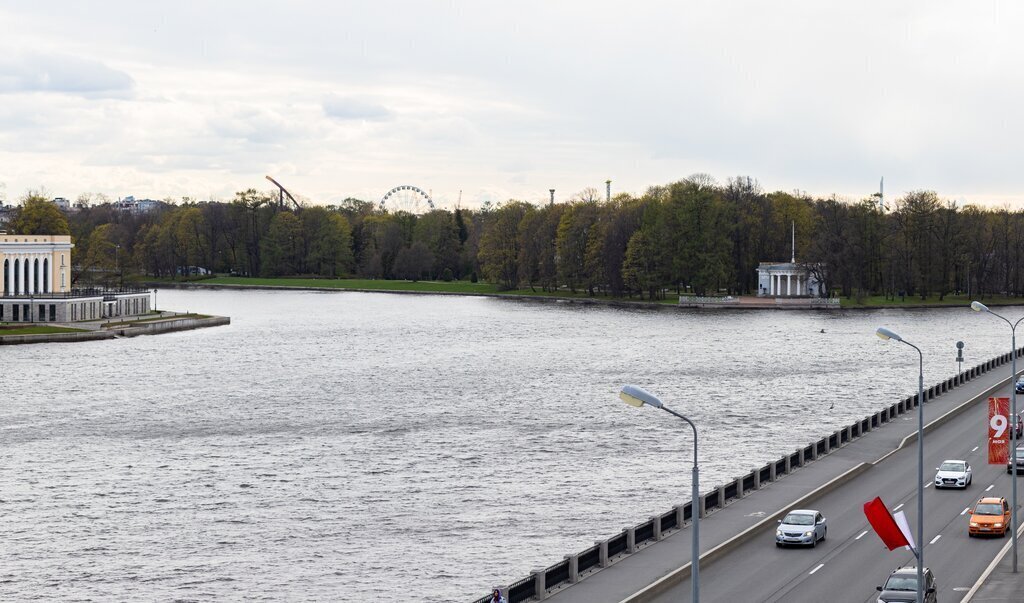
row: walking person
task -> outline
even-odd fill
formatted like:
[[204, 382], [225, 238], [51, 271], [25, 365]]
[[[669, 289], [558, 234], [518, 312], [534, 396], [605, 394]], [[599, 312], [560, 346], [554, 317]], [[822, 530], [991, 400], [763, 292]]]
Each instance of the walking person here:
[[495, 588], [493, 590], [491, 598], [488, 601], [488, 603], [507, 603], [506, 599], [501, 593], [499, 589]]

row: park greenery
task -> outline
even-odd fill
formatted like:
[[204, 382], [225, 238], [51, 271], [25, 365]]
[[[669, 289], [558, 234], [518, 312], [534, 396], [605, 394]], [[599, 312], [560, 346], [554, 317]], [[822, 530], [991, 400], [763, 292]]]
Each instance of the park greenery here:
[[788, 262], [791, 255], [791, 235], [795, 231], [795, 257], [824, 281], [823, 295], [836, 295], [867, 305], [913, 299], [935, 304], [963, 295], [1016, 297], [1024, 293], [1020, 267], [1024, 246], [1024, 212], [1006, 207], [992, 209], [945, 200], [933, 191], [913, 191], [882, 206], [874, 195], [858, 200], [815, 198], [800, 192], [765, 192], [752, 177], [736, 177], [722, 184], [702, 173], [671, 184], [651, 187], [641, 195], [619, 194], [607, 200], [594, 189], [586, 189], [567, 202], [537, 205], [514, 200], [473, 209], [437, 209], [420, 215], [382, 210], [376, 203], [350, 198], [337, 205], [281, 207], [274, 192], [241, 191], [229, 202], [168, 201], [149, 213], [124, 212], [111, 203], [84, 204], [65, 215], [39, 193], [27, 193], [7, 227], [18, 234], [71, 233], [74, 242], [73, 279], [78, 284], [109, 284], [127, 274], [174, 280], [212, 272], [234, 277], [231, 282], [259, 284], [262, 277], [318, 282], [322, 279], [356, 279], [350, 288], [389, 289], [389, 281], [446, 281], [453, 292], [522, 292], [530, 294], [636, 298], [659, 301], [674, 293], [750, 295], [758, 291], [756, 266], [763, 261]]

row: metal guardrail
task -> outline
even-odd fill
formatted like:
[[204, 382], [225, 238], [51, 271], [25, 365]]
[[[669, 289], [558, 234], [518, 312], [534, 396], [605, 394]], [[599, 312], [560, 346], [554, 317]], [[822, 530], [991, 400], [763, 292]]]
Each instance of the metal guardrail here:
[[[563, 561], [548, 567], [532, 571], [530, 575], [507, 587], [499, 587], [509, 603], [521, 603], [532, 600], [543, 601], [552, 591], [567, 587], [650, 544], [690, 525], [692, 516], [691, 502], [687, 502], [633, 527], [628, 528], [606, 540], [597, 541], [594, 546], [572, 555], [567, 555]], [[779, 479], [906, 413], [918, 407], [918, 395], [914, 394], [780, 458], [701, 495], [701, 516], [719, 510], [759, 489], [764, 485]], [[1011, 352], [991, 359], [925, 389], [923, 398], [926, 402], [1011, 361]], [[476, 600], [472, 603], [488, 603], [490, 596]], [[1024, 356], [1024, 346], [1016, 351], [1018, 357]]]

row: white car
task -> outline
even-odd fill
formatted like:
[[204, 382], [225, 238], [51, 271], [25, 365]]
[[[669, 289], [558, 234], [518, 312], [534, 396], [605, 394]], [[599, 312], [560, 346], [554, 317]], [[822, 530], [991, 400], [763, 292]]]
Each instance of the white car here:
[[814, 548], [819, 540], [825, 540], [827, 532], [826, 520], [819, 511], [806, 509], [796, 509], [789, 512], [783, 519], [778, 521], [779, 525], [776, 534], [776, 546], [781, 547], [785, 545], [806, 545]]
[[951, 487], [966, 488], [971, 484], [972, 478], [972, 470], [969, 464], [963, 460], [945, 460], [940, 466], [936, 468], [936, 472], [934, 484], [936, 488]]

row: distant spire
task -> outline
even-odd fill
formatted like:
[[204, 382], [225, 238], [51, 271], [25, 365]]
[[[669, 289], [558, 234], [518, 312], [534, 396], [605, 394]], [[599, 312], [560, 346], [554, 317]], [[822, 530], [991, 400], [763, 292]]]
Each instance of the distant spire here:
[[879, 198], [879, 208], [882, 212], [885, 209], [884, 204], [884, 176], [880, 179]]
[[792, 223], [792, 252], [791, 263], [795, 263], [795, 219]]

